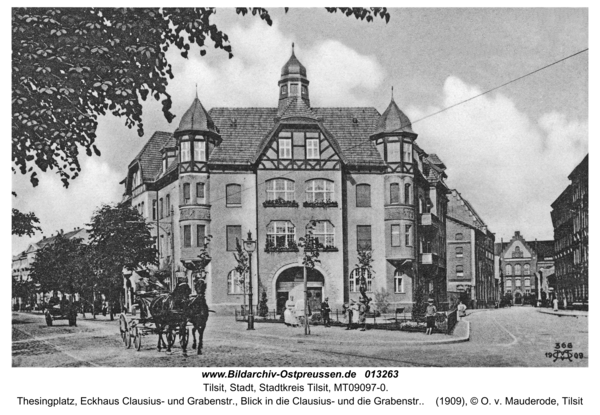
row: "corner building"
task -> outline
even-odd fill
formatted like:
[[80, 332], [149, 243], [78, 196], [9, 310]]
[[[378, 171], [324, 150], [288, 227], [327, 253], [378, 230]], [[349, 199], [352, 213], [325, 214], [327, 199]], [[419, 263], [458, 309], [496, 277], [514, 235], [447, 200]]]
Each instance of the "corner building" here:
[[271, 108], [213, 108], [207, 112], [197, 97], [173, 133], [156, 132], [129, 166], [123, 199], [139, 210], [154, 226], [162, 268], [172, 266], [176, 275], [187, 275], [182, 263], [196, 260], [206, 235], [213, 235], [209, 248], [213, 259], [209, 267], [208, 302], [216, 310], [232, 309], [244, 304], [244, 291], [234, 270], [236, 242], [246, 239], [249, 230], [258, 242], [257, 251], [251, 256], [255, 306], [263, 291], [267, 293], [269, 308], [280, 310], [291, 296], [296, 300], [303, 297], [302, 253], [298, 241], [311, 221], [316, 221], [315, 235], [323, 246], [319, 265], [308, 276], [309, 301], [313, 310], [319, 310], [322, 298], [329, 297], [332, 308], [340, 308], [343, 303], [359, 297], [359, 274], [355, 269], [359, 250], [372, 250], [374, 273], [365, 277], [373, 299], [376, 291], [386, 290], [391, 307], [412, 307], [434, 297], [439, 304], [446, 302], [446, 245], [445, 236], [448, 187], [444, 183], [446, 167], [436, 155], [427, 153], [419, 147], [410, 121], [393, 100], [383, 114], [370, 107], [342, 107], [320, 108], [311, 106], [307, 71], [293, 53], [280, 72], [278, 106]]

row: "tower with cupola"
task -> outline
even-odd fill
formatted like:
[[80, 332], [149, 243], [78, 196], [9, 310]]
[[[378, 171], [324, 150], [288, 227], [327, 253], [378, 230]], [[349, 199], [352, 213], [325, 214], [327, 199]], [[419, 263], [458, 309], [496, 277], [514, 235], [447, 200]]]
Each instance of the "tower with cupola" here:
[[309, 90], [308, 86], [309, 82], [307, 75], [306, 69], [295, 56], [294, 48], [294, 44], [292, 44], [292, 54], [286, 64], [282, 67], [280, 79], [278, 83], [279, 87], [279, 100], [278, 111], [280, 115], [296, 98], [302, 99], [308, 108], [310, 107]]
[[178, 128], [174, 133], [178, 156], [179, 182], [178, 180], [179, 208], [180, 261], [187, 262], [197, 260], [199, 251], [205, 242], [205, 238], [209, 233], [211, 218], [209, 194], [210, 196], [210, 186], [208, 170], [208, 159], [214, 148], [220, 144], [221, 138], [218, 129], [197, 96], [182, 118]]

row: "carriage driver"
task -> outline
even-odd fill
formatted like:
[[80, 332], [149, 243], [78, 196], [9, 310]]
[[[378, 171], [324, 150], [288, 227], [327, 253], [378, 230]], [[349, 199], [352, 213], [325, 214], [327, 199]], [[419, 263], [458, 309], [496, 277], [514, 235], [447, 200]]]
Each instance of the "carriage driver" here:
[[174, 308], [177, 310], [183, 310], [185, 303], [189, 298], [192, 292], [192, 291], [188, 283], [187, 277], [178, 277], [177, 281], [177, 285], [173, 291], [172, 296], [174, 304]]

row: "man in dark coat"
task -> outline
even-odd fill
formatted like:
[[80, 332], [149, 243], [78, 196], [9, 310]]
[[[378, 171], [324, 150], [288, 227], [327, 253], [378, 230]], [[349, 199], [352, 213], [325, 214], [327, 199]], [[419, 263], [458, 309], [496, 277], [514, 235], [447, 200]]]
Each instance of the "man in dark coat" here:
[[328, 298], [329, 297], [325, 298], [321, 305], [321, 311], [323, 322], [325, 327], [330, 327], [331, 323], [330, 318], [330, 314], [331, 310], [330, 307], [328, 303]]

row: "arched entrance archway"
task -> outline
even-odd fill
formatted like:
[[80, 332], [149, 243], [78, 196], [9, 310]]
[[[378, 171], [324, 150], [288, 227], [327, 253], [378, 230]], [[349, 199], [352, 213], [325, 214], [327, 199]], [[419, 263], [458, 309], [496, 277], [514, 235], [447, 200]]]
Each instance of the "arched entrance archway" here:
[[[285, 305], [288, 299], [296, 293], [294, 301], [303, 297], [303, 274], [304, 270], [302, 266], [293, 266], [282, 271], [277, 278], [275, 285], [276, 295], [277, 300], [276, 304], [277, 312], [280, 313], [285, 309]], [[323, 288], [325, 283], [325, 279], [322, 273], [315, 269], [308, 269], [307, 273], [308, 301], [311, 312], [315, 312], [320, 310], [323, 297]]]
[[521, 305], [523, 304], [523, 300], [522, 293], [518, 291], [514, 293], [515, 302], [514, 300], [515, 305]]

